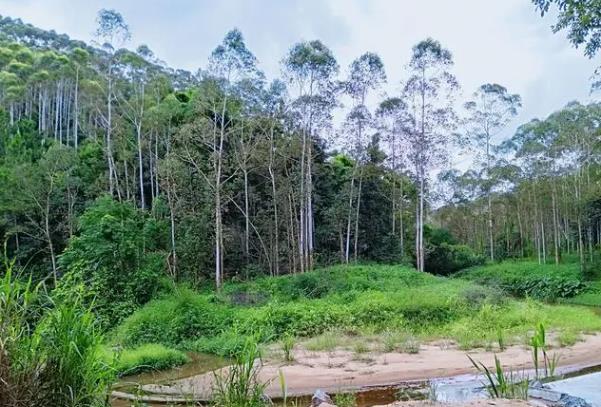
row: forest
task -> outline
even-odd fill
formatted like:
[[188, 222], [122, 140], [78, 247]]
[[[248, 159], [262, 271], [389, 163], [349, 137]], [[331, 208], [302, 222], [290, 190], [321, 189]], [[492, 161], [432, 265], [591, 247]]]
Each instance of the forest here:
[[[294, 361], [293, 349], [329, 352], [341, 347], [361, 355], [381, 346], [386, 352], [417, 353], [421, 345], [444, 337], [463, 350], [519, 345], [538, 326], [545, 326], [562, 347], [588, 340], [584, 335], [601, 331], [601, 210], [601, 103], [569, 101], [548, 116], [511, 127], [522, 106], [522, 97], [493, 79], [474, 89], [463, 89], [454, 71], [454, 53], [440, 39], [427, 38], [415, 44], [405, 67], [386, 67], [378, 54], [369, 51], [357, 56], [349, 66], [340, 66], [330, 48], [318, 39], [291, 44], [286, 55], [272, 55], [281, 62], [281, 77], [268, 80], [240, 30], [233, 28], [214, 49], [206, 65], [194, 72], [170, 67], [146, 45], [132, 46], [130, 28], [118, 10], [102, 9], [97, 13], [95, 41], [87, 43], [30, 25], [17, 18], [0, 15], [0, 235], [4, 260], [0, 272], [0, 406], [107, 406], [111, 389], [121, 376], [185, 365], [197, 354], [210, 354], [236, 361], [256, 381], [252, 360], [282, 347], [287, 363]], [[569, 41], [592, 59], [601, 46], [601, 7], [592, 1], [533, 0], [533, 14], [557, 13], [553, 32], [567, 32]], [[260, 406], [264, 389], [257, 381], [236, 398], [232, 377], [214, 384], [212, 403], [223, 406]], [[385, 95], [386, 69], [404, 70], [397, 94]], [[459, 154], [471, 156], [469, 168], [456, 168], [450, 158]], [[592, 96], [601, 85], [593, 75]]]

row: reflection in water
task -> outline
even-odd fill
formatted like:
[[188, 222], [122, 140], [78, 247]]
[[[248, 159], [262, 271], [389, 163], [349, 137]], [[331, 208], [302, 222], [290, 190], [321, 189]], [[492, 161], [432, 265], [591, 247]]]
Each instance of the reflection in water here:
[[[382, 387], [365, 389], [356, 393], [357, 407], [367, 407], [388, 404], [398, 400], [422, 400], [430, 398], [445, 402], [463, 402], [487, 397], [483, 385], [483, 378], [476, 375], [461, 375], [455, 377], [435, 379], [429, 381], [422, 381], [408, 382], [394, 387]], [[176, 380], [212, 371], [227, 365], [228, 361], [212, 355], [198, 354], [190, 354], [191, 362], [180, 367], [164, 371], [149, 372], [123, 378], [114, 388], [121, 390], [136, 393], [137, 385], [146, 384], [168, 384]], [[571, 367], [559, 369], [562, 380], [548, 383], [553, 389], [586, 399], [596, 406], [601, 407], [601, 366], [591, 366], [587, 367]], [[310, 405], [311, 396], [296, 398], [288, 398], [289, 406], [294, 401], [296, 405], [301, 406]], [[133, 402], [124, 400], [113, 400], [112, 407], [130, 407]], [[165, 407], [165, 404], [145, 404], [149, 407]], [[275, 399], [274, 405], [282, 405], [281, 400]]]
[[[114, 386], [114, 389], [135, 394], [139, 385], [150, 384], [169, 384], [174, 381], [185, 378], [205, 373], [210, 372], [228, 365], [228, 360], [214, 355], [194, 353], [189, 353], [190, 362], [178, 367], [166, 370], [156, 371], [151, 371], [134, 375], [122, 377], [118, 383]], [[129, 407], [133, 404], [131, 401], [115, 399], [111, 403], [112, 407]], [[159, 406], [166, 406], [159, 404], [146, 404], [150, 407]]]

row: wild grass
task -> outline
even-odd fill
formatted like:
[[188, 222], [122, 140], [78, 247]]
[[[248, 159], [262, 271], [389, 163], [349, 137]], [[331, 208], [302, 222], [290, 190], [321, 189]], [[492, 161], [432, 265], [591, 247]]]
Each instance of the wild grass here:
[[244, 349], [235, 358], [235, 363], [223, 371], [214, 373], [214, 382], [212, 390], [213, 399], [212, 404], [216, 406], [227, 407], [263, 407], [269, 404], [264, 396], [264, 390], [268, 383], [264, 383], [259, 380], [258, 375], [260, 366], [257, 362], [261, 357], [258, 345], [250, 339], [245, 345]]
[[33, 286], [30, 280], [21, 281], [13, 275], [12, 265], [8, 264], [5, 272], [0, 274], [0, 405], [8, 407], [53, 406], [105, 406], [109, 389], [115, 378], [111, 362], [104, 359], [101, 350], [102, 337], [94, 315], [75, 298], [69, 303], [53, 303], [46, 293], [43, 286]]
[[[189, 358], [184, 352], [158, 344], [145, 344], [133, 349], [126, 349], [117, 353], [116, 359], [115, 370], [119, 376], [130, 375], [146, 371], [159, 370], [166, 369], [182, 365], [188, 362]], [[108, 351], [109, 355], [113, 352]]]
[[281, 346], [283, 354], [284, 361], [289, 362], [293, 362], [294, 360], [294, 355], [293, 353], [295, 345], [295, 339], [294, 337], [290, 335], [285, 335], [287, 336], [284, 336], [281, 342]]
[[334, 396], [334, 400], [333, 400], [336, 406], [341, 407], [356, 407], [357, 405], [356, 395], [352, 393], [339, 393]]
[[491, 398], [521, 399], [526, 400], [528, 397], [528, 378], [515, 374], [513, 370], [505, 371], [497, 355], [494, 356], [495, 366], [494, 370], [491, 370], [481, 362], [477, 362], [468, 355], [468, 357], [472, 364], [478, 371], [484, 375], [487, 384], [486, 388]]
[[[374, 337], [383, 349], [412, 352], [418, 350], [420, 341], [444, 338], [455, 341], [464, 349], [495, 346], [500, 348], [525, 341], [531, 328], [541, 321], [551, 330], [575, 333], [601, 331], [601, 319], [591, 310], [582, 307], [546, 304], [533, 299], [519, 300], [500, 295], [499, 290], [464, 279], [437, 277], [400, 266], [338, 266], [297, 275], [259, 279], [248, 283], [226, 284], [221, 294], [199, 293], [179, 288], [179, 293], [153, 301], [127, 319], [114, 333], [112, 343], [132, 347], [147, 343], [160, 343], [167, 346], [230, 356], [240, 351], [247, 337], [254, 334], [260, 343], [283, 342], [287, 336], [295, 337], [307, 350], [331, 352], [337, 348], [353, 349], [352, 336]], [[400, 332], [414, 339], [403, 341]], [[240, 302], [241, 297], [256, 300]], [[568, 267], [566, 273], [574, 271]]]

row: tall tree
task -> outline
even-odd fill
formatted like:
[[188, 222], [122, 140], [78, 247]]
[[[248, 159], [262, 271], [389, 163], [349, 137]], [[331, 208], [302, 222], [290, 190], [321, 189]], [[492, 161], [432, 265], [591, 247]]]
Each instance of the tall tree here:
[[300, 178], [298, 243], [300, 272], [312, 269], [314, 261], [314, 231], [313, 200], [313, 150], [312, 146], [314, 138], [321, 127], [329, 121], [331, 112], [335, 102], [333, 84], [333, 77], [338, 71], [338, 65], [331, 51], [322, 43], [317, 41], [301, 42], [292, 47], [283, 61], [287, 78], [296, 86], [296, 99], [294, 103], [294, 107], [299, 117], [302, 143], [300, 162]]
[[453, 64], [452, 54], [437, 41], [430, 38], [420, 42], [413, 47], [412, 57], [408, 67], [410, 76], [404, 87], [404, 95], [412, 115], [413, 129], [407, 133], [407, 143], [411, 151], [409, 158], [413, 165], [417, 184], [418, 198], [416, 205], [416, 233], [415, 252], [417, 269], [424, 272], [424, 229], [426, 202], [427, 184], [429, 173], [434, 167], [445, 160], [445, 153], [451, 133], [456, 124], [456, 117], [453, 106], [453, 97], [459, 86], [455, 77], [449, 70]]
[[484, 185], [488, 206], [488, 223], [489, 255], [492, 262], [495, 258], [494, 249], [492, 198], [493, 181], [491, 177], [491, 167], [493, 163], [493, 138], [497, 136], [517, 113], [518, 109], [521, 105], [521, 99], [519, 95], [509, 93], [505, 87], [497, 84], [482, 84], [474, 94], [471, 100], [464, 104], [467, 114], [464, 123], [469, 141], [479, 154], [484, 156], [485, 179]]

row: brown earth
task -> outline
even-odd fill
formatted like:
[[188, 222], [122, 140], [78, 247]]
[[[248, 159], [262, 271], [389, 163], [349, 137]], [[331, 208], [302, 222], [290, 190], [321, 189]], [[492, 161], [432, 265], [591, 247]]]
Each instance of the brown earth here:
[[[259, 377], [261, 381], [269, 382], [266, 392], [270, 397], [280, 397], [282, 393], [279, 378], [280, 371], [285, 378], [288, 395], [295, 396], [312, 394], [318, 388], [333, 393], [344, 391], [353, 391], [378, 386], [392, 386], [414, 381], [426, 381], [430, 379], [449, 377], [476, 372], [466, 354], [490, 367], [494, 366], [494, 352], [482, 350], [464, 351], [449, 343], [432, 343], [420, 346], [418, 354], [369, 352], [359, 354], [345, 350], [337, 350], [330, 352], [316, 352], [300, 348], [294, 352], [294, 362], [286, 364], [276, 360], [267, 360], [260, 370]], [[601, 364], [601, 334], [583, 336], [582, 340], [569, 347], [553, 349], [547, 353], [560, 355], [559, 366], [570, 369]], [[175, 396], [183, 394], [192, 395], [196, 399], [209, 399], [214, 374], [208, 373], [176, 381], [167, 385], [146, 385], [141, 388], [151, 393]], [[512, 346], [497, 354], [504, 367], [519, 371], [532, 369], [532, 357], [531, 350], [524, 346]], [[489, 404], [490, 400], [467, 405], [479, 406], [481, 405], [518, 406], [526, 404]], [[395, 404], [409, 406], [414, 404]]]

